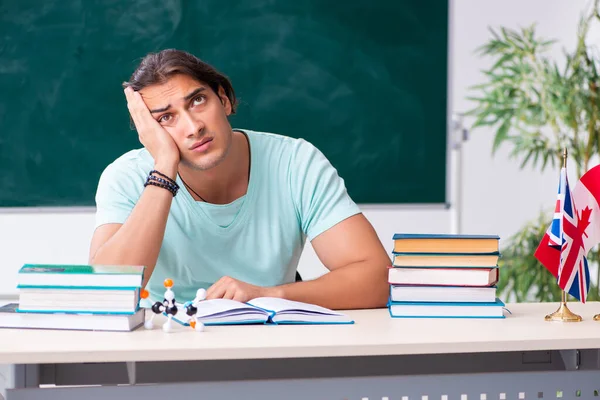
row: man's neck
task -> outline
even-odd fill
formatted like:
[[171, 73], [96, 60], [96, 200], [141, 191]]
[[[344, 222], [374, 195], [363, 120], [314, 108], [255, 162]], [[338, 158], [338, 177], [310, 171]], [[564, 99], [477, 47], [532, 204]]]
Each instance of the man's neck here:
[[250, 168], [250, 155], [249, 140], [244, 133], [234, 131], [230, 150], [223, 161], [218, 165], [208, 170], [202, 171], [197, 170], [181, 165], [179, 168], [179, 173], [184, 182], [192, 188], [187, 191], [198, 201], [205, 201], [214, 204], [226, 204], [230, 203], [246, 194], [248, 188]]

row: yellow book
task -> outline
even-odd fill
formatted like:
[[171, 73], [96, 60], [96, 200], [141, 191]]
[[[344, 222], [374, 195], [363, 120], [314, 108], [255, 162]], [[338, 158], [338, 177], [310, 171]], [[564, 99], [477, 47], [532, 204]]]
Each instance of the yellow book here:
[[396, 234], [393, 236], [394, 246], [393, 252], [398, 253], [495, 253], [499, 251], [499, 237], [491, 235], [465, 235], [443, 234]]

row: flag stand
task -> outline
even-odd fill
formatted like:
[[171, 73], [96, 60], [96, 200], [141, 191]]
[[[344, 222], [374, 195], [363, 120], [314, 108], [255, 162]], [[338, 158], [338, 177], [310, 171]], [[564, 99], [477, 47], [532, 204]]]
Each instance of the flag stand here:
[[600, 321], [600, 314], [596, 314], [593, 318], [594, 321]]
[[[545, 321], [551, 321], [574, 322], [578, 322], [582, 321], [582, 317], [578, 315], [573, 313], [567, 306], [567, 296], [564, 290], [561, 293], [561, 303], [558, 309], [554, 312], [550, 314], [545, 316]], [[567, 149], [565, 146], [563, 153], [563, 166], [566, 170], [567, 164]], [[561, 234], [562, 237], [562, 231]]]
[[[566, 292], [562, 290], [562, 296], [561, 303], [558, 309], [554, 312], [550, 314], [545, 316], [545, 321], [551, 321], [574, 322], [578, 322], [582, 321], [582, 316], [575, 314], [567, 307], [566, 302]], [[600, 314], [595, 317], [599, 317], [600, 321]]]

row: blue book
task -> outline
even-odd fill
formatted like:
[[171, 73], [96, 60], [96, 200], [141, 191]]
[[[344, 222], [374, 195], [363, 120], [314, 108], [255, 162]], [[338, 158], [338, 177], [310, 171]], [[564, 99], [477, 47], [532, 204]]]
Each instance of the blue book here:
[[495, 235], [468, 235], [446, 234], [421, 234], [397, 233], [393, 235], [394, 247], [392, 252], [399, 253], [459, 253], [466, 254], [495, 253], [499, 252], [499, 236]]
[[445, 302], [388, 302], [389, 315], [394, 318], [505, 318], [503, 311], [505, 305], [498, 297], [494, 303], [482, 303], [460, 302], [451, 303]]
[[396, 233], [393, 237], [394, 240], [401, 239], [491, 239], [498, 240], [500, 236], [496, 235], [485, 235], [463, 234], [431, 234], [409, 233]]

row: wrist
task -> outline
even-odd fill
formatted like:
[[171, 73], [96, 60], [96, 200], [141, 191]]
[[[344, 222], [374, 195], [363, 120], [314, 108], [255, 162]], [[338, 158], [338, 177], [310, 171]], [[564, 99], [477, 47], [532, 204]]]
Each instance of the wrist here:
[[[153, 169], [149, 174], [143, 187], [151, 186], [155, 186], [160, 187], [167, 190], [175, 197], [179, 189], [179, 186], [175, 180], [173, 174], [173, 178], [157, 169]], [[162, 168], [164, 169], [162, 170], [168, 173], [172, 170]]]
[[263, 296], [266, 297], [285, 298], [285, 292], [283, 286], [273, 286], [275, 287], [270, 287], [264, 288], [264, 292]]
[[176, 163], [158, 162], [154, 164], [154, 169], [165, 175], [171, 179], [175, 180], [177, 174], [178, 164]]

